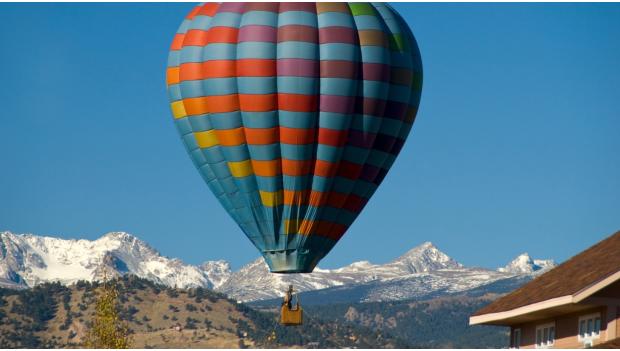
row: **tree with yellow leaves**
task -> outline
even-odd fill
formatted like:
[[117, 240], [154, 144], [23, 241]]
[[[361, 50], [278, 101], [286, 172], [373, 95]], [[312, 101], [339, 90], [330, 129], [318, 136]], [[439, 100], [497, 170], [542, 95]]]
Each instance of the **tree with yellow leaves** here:
[[108, 283], [104, 275], [104, 281], [102, 287], [99, 289], [95, 309], [95, 317], [89, 330], [86, 339], [85, 346], [88, 348], [102, 348], [125, 349], [130, 347], [132, 340], [129, 334], [128, 325], [121, 320], [117, 306], [118, 300], [118, 291], [114, 284]]

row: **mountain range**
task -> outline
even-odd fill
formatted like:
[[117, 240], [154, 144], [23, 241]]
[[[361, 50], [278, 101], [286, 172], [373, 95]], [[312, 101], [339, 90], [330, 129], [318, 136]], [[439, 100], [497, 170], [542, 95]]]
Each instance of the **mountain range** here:
[[521, 283], [555, 265], [553, 261], [533, 259], [525, 252], [503, 267], [494, 270], [476, 267], [466, 267], [448, 256], [429, 242], [425, 242], [386, 264], [374, 264], [367, 261], [356, 262], [337, 269], [322, 269], [317, 267], [312, 274], [271, 274], [261, 257], [236, 271], [232, 271], [229, 263], [222, 260], [206, 262], [200, 265], [187, 264], [178, 259], [164, 257], [156, 250], [143, 241], [130, 234], [122, 232], [111, 232], [96, 240], [86, 240], [64, 239], [26, 234], [16, 234], [9, 232], [0, 232], [0, 287], [27, 288], [41, 283], [57, 281], [66, 285], [82, 280], [88, 281], [101, 280], [105, 275], [116, 276], [130, 274], [172, 287], [186, 288], [193, 287], [209, 288], [244, 302], [268, 301], [280, 297], [291, 283], [297, 291], [320, 300], [328, 297], [333, 300], [344, 302], [394, 301], [471, 291], [489, 285]]

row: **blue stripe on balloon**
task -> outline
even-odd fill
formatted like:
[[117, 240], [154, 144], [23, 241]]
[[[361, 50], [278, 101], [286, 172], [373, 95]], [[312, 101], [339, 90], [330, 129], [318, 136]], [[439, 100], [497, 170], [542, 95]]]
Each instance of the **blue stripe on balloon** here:
[[241, 127], [242, 125], [241, 113], [238, 111], [232, 111], [234, 112], [218, 113], [213, 113], [209, 114], [211, 123], [214, 129], [221, 130], [232, 129]]
[[288, 41], [279, 43], [276, 48], [277, 54], [277, 58], [280, 59], [290, 58], [307, 59], [313, 60], [318, 58], [318, 44], [305, 42], [292, 41]]
[[278, 175], [273, 177], [255, 176], [257, 182], [260, 189], [264, 191], [273, 192], [274, 192], [278, 191], [282, 189], [282, 183], [280, 180], [281, 175]]
[[280, 148], [282, 158], [293, 160], [308, 160], [312, 159], [313, 154], [313, 150], [315, 145], [311, 144], [303, 145], [298, 145], [281, 143]]
[[358, 80], [343, 78], [320, 78], [320, 93], [324, 95], [354, 96], [357, 94]]
[[197, 46], [184, 46], [180, 51], [179, 60], [179, 64], [188, 63], [198, 63], [203, 62], [202, 53], [202, 48]]
[[320, 44], [320, 60], [340, 60], [357, 62], [360, 59], [359, 54], [359, 46], [351, 44], [343, 43], [326, 43], [324, 44]]
[[342, 26], [353, 28], [351, 20], [351, 16], [349, 13], [331, 12], [323, 13], [318, 15], [318, 22], [321, 27]]
[[195, 115], [187, 118], [194, 132], [206, 131], [212, 129], [213, 129], [208, 114], [204, 114], [200, 115]]
[[277, 23], [278, 14], [270, 11], [249, 11], [244, 13], [240, 22], [240, 26], [251, 25], [263, 25], [267, 26], [276, 27]]
[[177, 101], [182, 99], [182, 97], [180, 89], [180, 84], [174, 84], [168, 86], [168, 96], [171, 101]]
[[217, 60], [224, 60], [235, 59], [237, 50], [237, 44], [225, 43], [212, 43], [208, 45], [208, 50], [202, 50], [201, 57], [202, 61]]
[[312, 95], [316, 94], [319, 90], [319, 80], [315, 78], [305, 77], [278, 76], [277, 79], [277, 87], [279, 93], [300, 94], [307, 95]]
[[192, 129], [187, 117], [183, 118], [181, 118], [174, 121], [178, 131], [181, 136], [184, 136], [190, 133], [192, 133]]
[[182, 34], [186, 33], [192, 21], [188, 19], [184, 19], [177, 31], [176, 33], [178, 34]]
[[[197, 15], [191, 20], [193, 21], [188, 21], [188, 22], [184, 29], [187, 30], [204, 30], [204, 29], [209, 27], [209, 24], [212, 19], [212, 17], [203, 15]], [[185, 25], [185, 20], [184, 23]]]
[[365, 30], [378, 30], [383, 31], [383, 27], [380, 22], [377, 21], [377, 17], [376, 17], [372, 15], [360, 15], [358, 16], [354, 16], [356, 25], [358, 31]]
[[324, 118], [319, 119], [319, 128], [325, 128], [337, 130], [343, 130], [347, 129], [348, 123], [347, 121], [351, 118], [350, 115], [332, 112], [321, 112], [321, 114]]
[[230, 162], [235, 162], [244, 161], [250, 158], [249, 157], [245, 144], [234, 146], [222, 146], [222, 152], [226, 160]]
[[216, 16], [211, 20], [210, 24], [211, 27], [222, 26], [229, 27], [238, 28], [240, 21], [241, 17], [241, 13], [229, 12], [218, 12]]
[[236, 59], [273, 59], [275, 55], [276, 51], [276, 44], [267, 42], [242, 42], [237, 45]]
[[293, 128], [314, 128], [316, 125], [318, 113], [304, 112], [285, 111], [279, 110], [279, 120], [280, 126], [284, 127]]
[[220, 147], [215, 146], [211, 147], [202, 149], [203, 155], [204, 153], [205, 158], [209, 164], [219, 163], [220, 162], [225, 161], [224, 157], [220, 149]]
[[277, 111], [268, 111], [266, 112], [243, 112], [242, 117], [243, 123], [246, 128], [270, 128], [278, 126], [278, 115]]
[[275, 159], [279, 155], [279, 151], [280, 145], [273, 143], [275, 144], [259, 145], [248, 145], [249, 150], [254, 160], [266, 161]]
[[317, 28], [317, 22], [316, 15], [317, 14], [303, 11], [287, 11], [285, 12], [281, 12], [278, 17], [278, 28], [287, 25], [303, 25]]
[[235, 78], [211, 78], [198, 81], [188, 81], [191, 82], [199, 82], [201, 93], [205, 96], [209, 96], [226, 95], [235, 94], [238, 92], [237, 79]]
[[238, 93], [243, 94], [270, 94], [277, 93], [276, 86], [276, 77], [240, 77], [236, 78], [230, 78], [235, 80], [238, 88]]
[[168, 56], [167, 65], [169, 67], [175, 67], [179, 65], [180, 61], [180, 50], [176, 50], [174, 51], [170, 51]]

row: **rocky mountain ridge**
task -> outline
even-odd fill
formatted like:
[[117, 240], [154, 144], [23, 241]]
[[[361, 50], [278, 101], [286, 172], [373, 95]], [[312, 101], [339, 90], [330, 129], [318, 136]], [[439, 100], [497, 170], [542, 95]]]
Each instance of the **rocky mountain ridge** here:
[[271, 274], [262, 257], [233, 272], [228, 262], [222, 260], [206, 262], [198, 266], [183, 263], [181, 260], [165, 257], [145, 242], [128, 233], [120, 232], [109, 233], [96, 240], [64, 239], [26, 234], [16, 234], [9, 232], [0, 232], [0, 286], [26, 288], [45, 282], [58, 281], [66, 285], [82, 280], [91, 281], [100, 280], [104, 273], [114, 276], [130, 274], [172, 287], [202, 287], [214, 289], [240, 301], [246, 302], [272, 299], [280, 296], [291, 283], [300, 292], [317, 291], [336, 288], [372, 286], [372, 293], [364, 298], [369, 301], [400, 300], [437, 292], [456, 292], [471, 289], [503, 279], [537, 274], [555, 265], [551, 260], [534, 260], [528, 255], [521, 255], [506, 266], [496, 271], [482, 268], [466, 267], [448, 256], [429, 242], [425, 242], [387, 264], [374, 264], [367, 261], [356, 262], [344, 267], [329, 270], [318, 268], [311, 274]]

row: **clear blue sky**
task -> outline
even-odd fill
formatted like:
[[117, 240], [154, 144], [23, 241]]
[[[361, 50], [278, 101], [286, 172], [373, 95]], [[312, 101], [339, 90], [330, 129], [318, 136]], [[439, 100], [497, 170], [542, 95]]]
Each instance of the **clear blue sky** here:
[[[534, 256], [563, 260], [620, 228], [620, 6], [616, 4], [394, 4], [412, 27], [422, 52], [425, 76], [421, 107], [413, 132], [388, 177], [355, 224], [321, 265], [333, 267], [364, 259], [381, 264], [424, 241], [432, 241], [451, 256], [468, 265], [496, 267], [525, 250]], [[210, 259], [227, 259], [237, 268], [259, 255], [213, 197], [186, 155], [173, 124], [166, 99], [164, 75], [168, 46], [180, 22], [192, 4], [0, 4], [0, 105], [0, 230], [75, 238], [96, 238], [109, 231], [129, 231], [167, 255], [195, 264]]]

